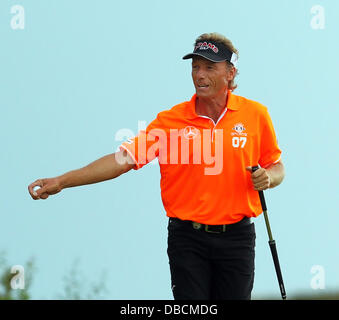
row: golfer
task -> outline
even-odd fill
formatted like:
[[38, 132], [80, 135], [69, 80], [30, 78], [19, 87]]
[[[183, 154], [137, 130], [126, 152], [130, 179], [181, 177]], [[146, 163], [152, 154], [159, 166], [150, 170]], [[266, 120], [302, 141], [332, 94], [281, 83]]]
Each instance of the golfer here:
[[[222, 35], [215, 33], [203, 34], [196, 39], [193, 52], [182, 58], [192, 60], [192, 77], [196, 92], [191, 99], [159, 113], [146, 129], [139, 132], [137, 136], [122, 143], [118, 152], [104, 156], [84, 167], [53, 178], [38, 179], [27, 188], [33, 199], [46, 199], [66, 188], [95, 183], [115, 178], [132, 169], [137, 170], [157, 157], [161, 173], [161, 196], [166, 213], [169, 218], [168, 229], [168, 253], [171, 276], [171, 287], [175, 299], [250, 299], [254, 281], [255, 229], [251, 218], [263, 213], [257, 191], [275, 187], [281, 183], [284, 177], [284, 169], [281, 159], [281, 153], [270, 116], [266, 107], [259, 103], [234, 94], [238, 54], [231, 41]], [[252, 173], [251, 166], [260, 165], [260, 169]], [[41, 186], [37, 191], [32, 189], [37, 186]]]

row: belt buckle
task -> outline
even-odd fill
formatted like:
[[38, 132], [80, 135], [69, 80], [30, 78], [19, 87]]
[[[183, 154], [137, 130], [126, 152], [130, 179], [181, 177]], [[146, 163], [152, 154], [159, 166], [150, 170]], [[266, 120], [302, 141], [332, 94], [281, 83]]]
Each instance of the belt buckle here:
[[201, 229], [202, 225], [200, 223], [194, 222], [192, 224], [194, 229], [198, 229], [197, 230]]
[[209, 225], [205, 225], [205, 231], [209, 233], [213, 233], [218, 234], [226, 231], [226, 225], [222, 225], [222, 231], [215, 231], [209, 230]]

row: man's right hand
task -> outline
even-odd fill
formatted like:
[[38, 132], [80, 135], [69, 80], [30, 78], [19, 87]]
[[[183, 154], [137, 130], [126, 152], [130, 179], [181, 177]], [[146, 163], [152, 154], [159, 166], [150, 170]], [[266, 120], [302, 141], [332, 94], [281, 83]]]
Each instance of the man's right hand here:
[[[53, 195], [59, 193], [62, 189], [61, 185], [60, 180], [59, 178], [47, 178], [43, 179], [39, 179], [34, 182], [28, 186], [28, 190], [31, 196], [34, 200], [42, 199], [46, 199], [51, 195]], [[40, 186], [40, 188], [35, 191], [33, 190], [35, 186]]]
[[[123, 150], [105, 156], [97, 160], [82, 168], [68, 172], [60, 176], [53, 178], [38, 179], [27, 187], [31, 197], [35, 200], [42, 199], [46, 199], [50, 196], [60, 192], [62, 189], [79, 186], [96, 183], [107, 180], [113, 179], [130, 170], [135, 166], [135, 162], [125, 150]], [[32, 189], [36, 186], [40, 186], [41, 188], [35, 191]], [[120, 160], [124, 160], [122, 164]]]

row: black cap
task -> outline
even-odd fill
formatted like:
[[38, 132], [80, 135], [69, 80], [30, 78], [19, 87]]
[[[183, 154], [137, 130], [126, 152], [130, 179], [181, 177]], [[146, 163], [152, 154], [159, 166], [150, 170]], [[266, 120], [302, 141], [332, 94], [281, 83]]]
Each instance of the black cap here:
[[193, 53], [188, 54], [183, 57], [183, 59], [189, 59], [195, 56], [200, 56], [209, 60], [213, 62], [217, 62], [228, 61], [235, 65], [237, 58], [237, 54], [228, 49], [225, 45], [219, 42], [210, 41], [200, 41], [196, 42]]

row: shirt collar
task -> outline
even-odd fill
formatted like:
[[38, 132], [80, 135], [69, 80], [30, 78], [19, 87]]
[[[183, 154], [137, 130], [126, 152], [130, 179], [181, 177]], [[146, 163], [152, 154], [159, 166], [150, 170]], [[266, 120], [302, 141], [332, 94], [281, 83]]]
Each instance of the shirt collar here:
[[[233, 94], [230, 90], [228, 90], [227, 97], [226, 107], [227, 109], [235, 111], [239, 110], [240, 106], [240, 105], [238, 102], [237, 96]], [[189, 119], [193, 119], [199, 117], [196, 113], [195, 109], [196, 99], [197, 98], [196, 94], [194, 94], [191, 99], [188, 103], [186, 109], [186, 117]]]

